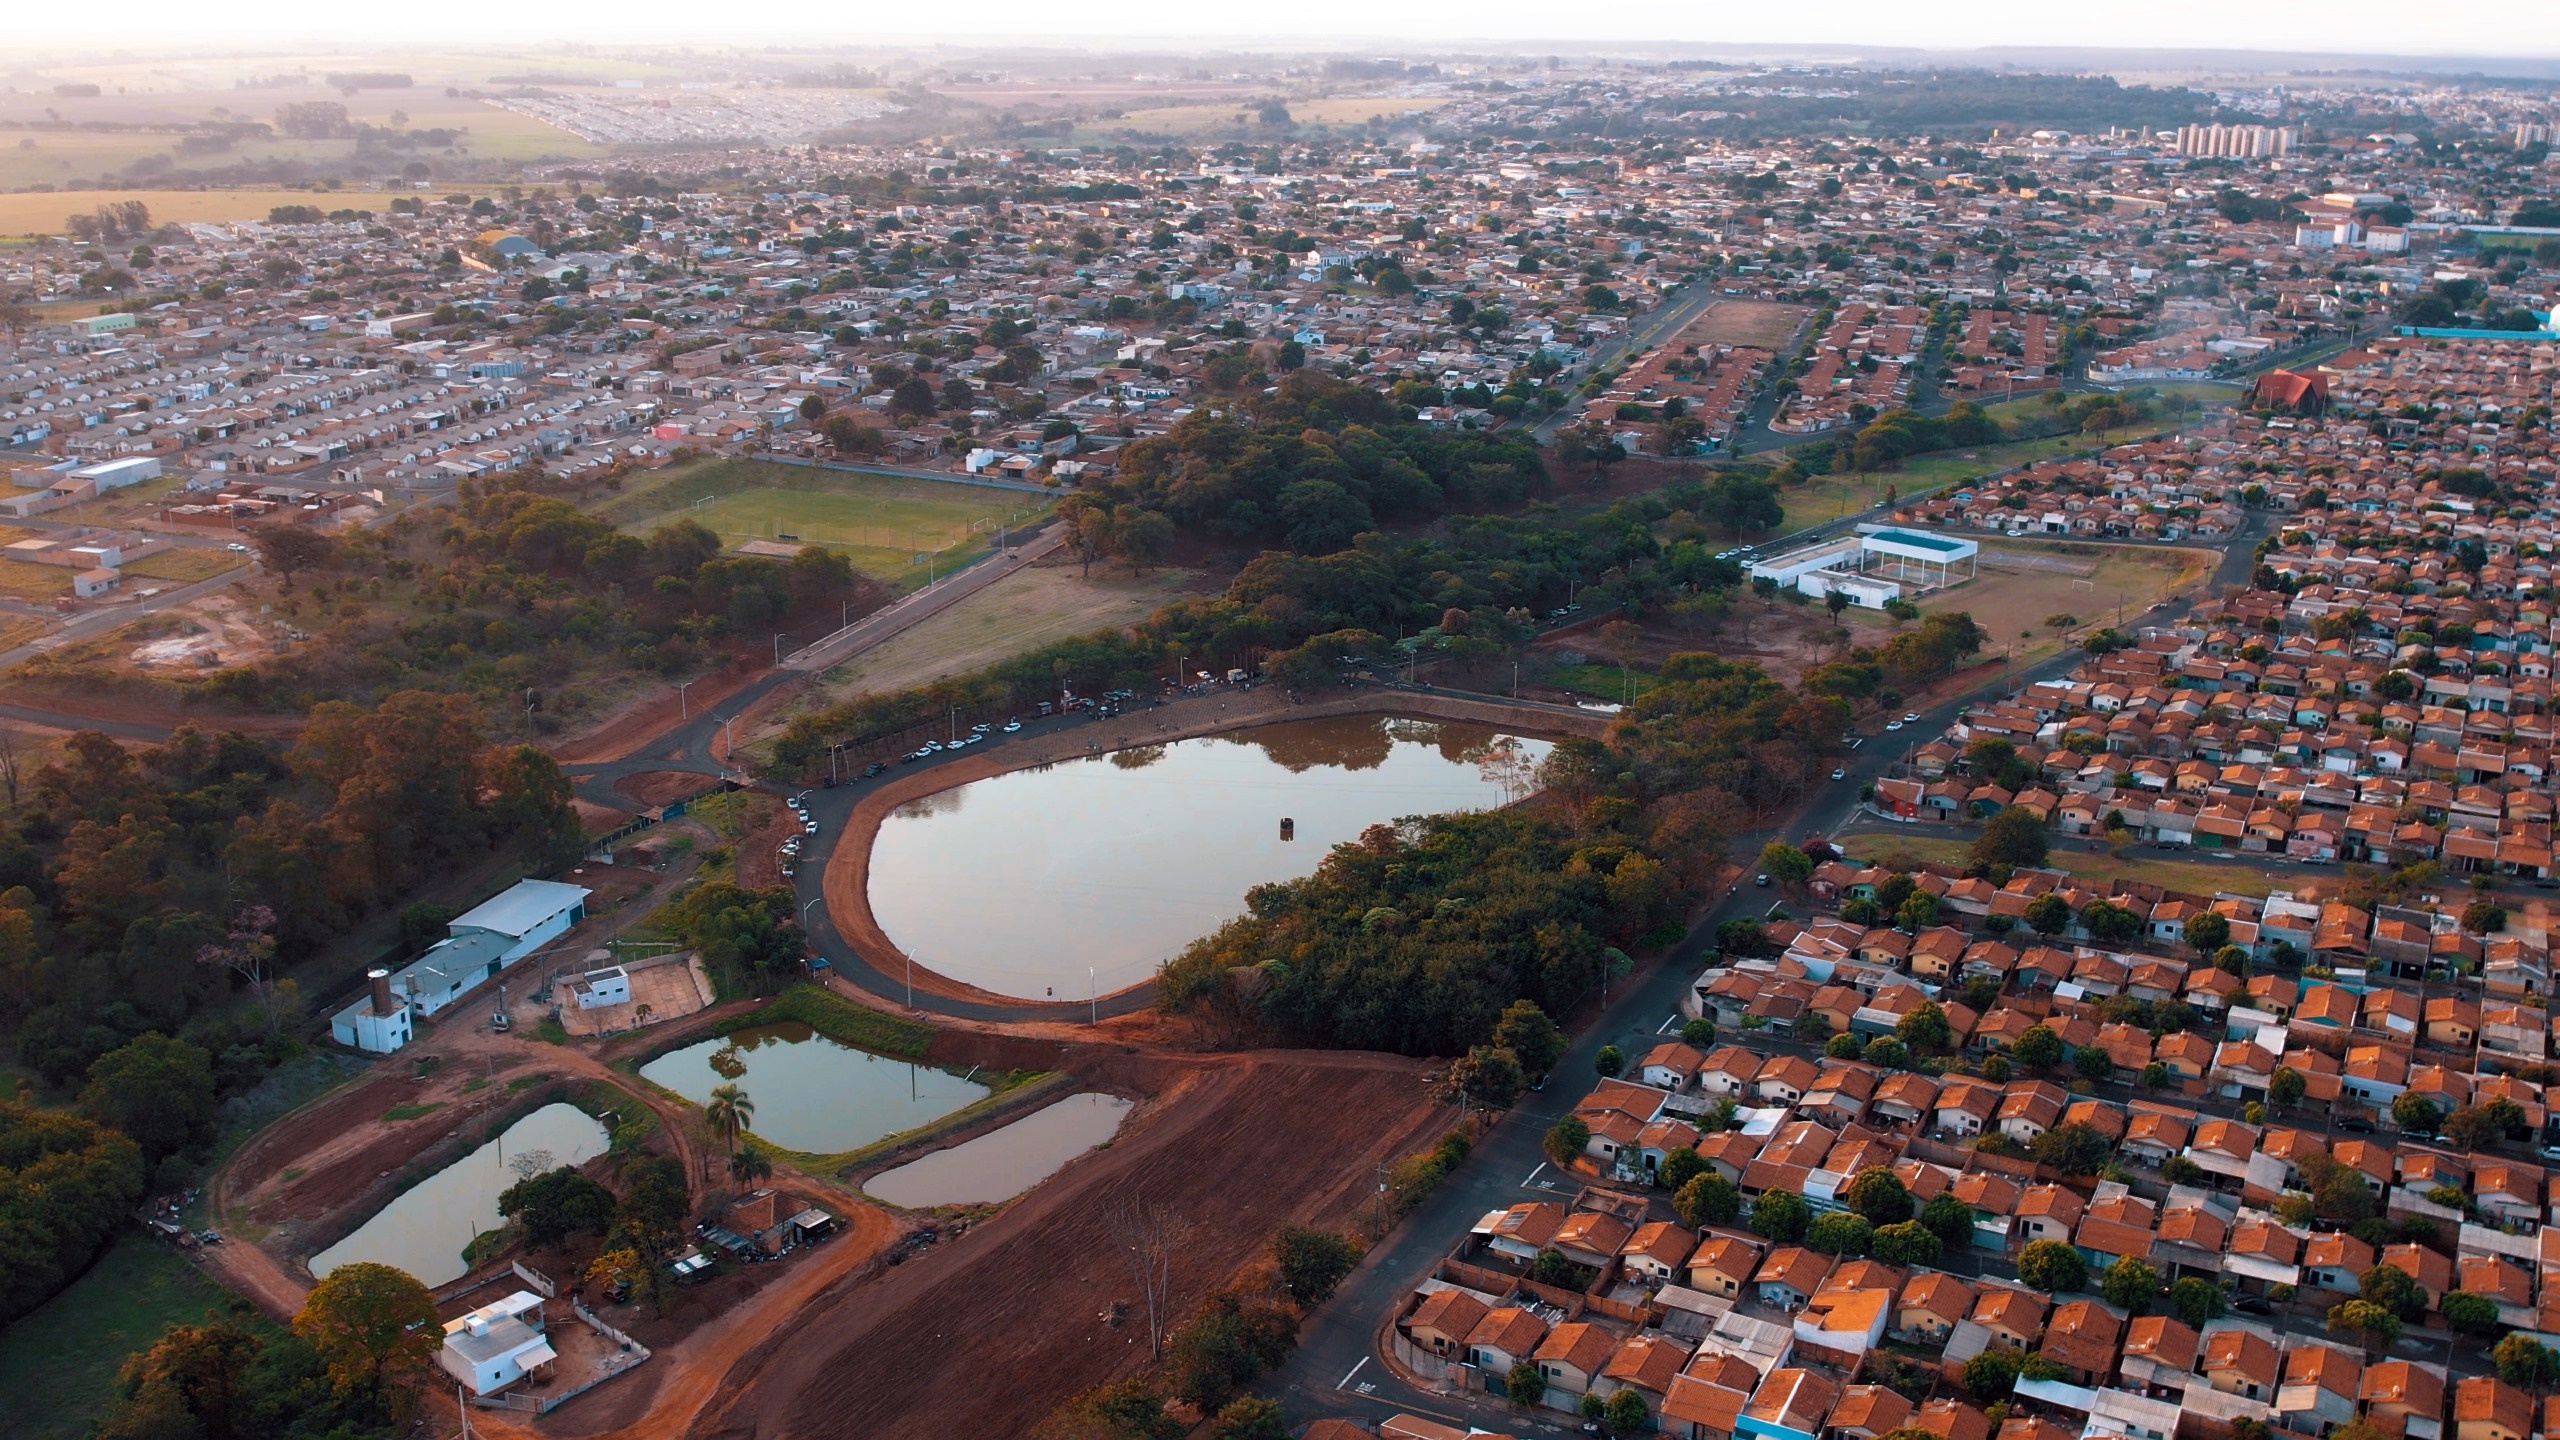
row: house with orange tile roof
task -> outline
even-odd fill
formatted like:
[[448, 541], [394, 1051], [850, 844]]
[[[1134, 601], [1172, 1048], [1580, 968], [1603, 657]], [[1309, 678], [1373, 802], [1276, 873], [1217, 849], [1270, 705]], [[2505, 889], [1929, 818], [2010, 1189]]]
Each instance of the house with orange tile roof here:
[[1763, 1251], [1753, 1242], [1730, 1235], [1708, 1235], [1686, 1261], [1687, 1287], [1704, 1293], [1738, 1300], [1759, 1269]]
[[1549, 1246], [1576, 1263], [1596, 1268], [1605, 1268], [1631, 1238], [1634, 1229], [1615, 1215], [1591, 1211], [1577, 1211], [1568, 1215], [1549, 1241]]
[[1606, 1397], [1622, 1390], [1633, 1390], [1644, 1396], [1648, 1411], [1658, 1412], [1672, 1384], [1689, 1358], [1689, 1349], [1661, 1334], [1641, 1334], [1621, 1342], [1591, 1386], [1592, 1392]]
[[1470, 1363], [1488, 1377], [1505, 1376], [1514, 1366], [1530, 1359], [1543, 1341], [1548, 1328], [1546, 1322], [1532, 1311], [1518, 1306], [1505, 1306], [1492, 1309], [1465, 1340]]
[[2020, 1246], [2040, 1240], [2070, 1241], [2085, 1211], [2085, 1203], [2077, 1193], [2058, 1185], [2040, 1184], [2026, 1189], [2018, 1201], [2013, 1237]]
[[2113, 1375], [2124, 1324], [2113, 1312], [2091, 1299], [2077, 1299], [2055, 1306], [2046, 1324], [2038, 1353], [2063, 1368], [2072, 1384], [2103, 1385]]
[[2525, 1392], [2507, 1384], [2490, 1374], [2462, 1378], [2454, 1387], [2452, 1440], [2531, 1440], [2534, 1407], [2531, 1397]]
[[1696, 1238], [1688, 1230], [1673, 1222], [1655, 1221], [1638, 1227], [1620, 1251], [1624, 1269], [1629, 1275], [1657, 1283], [1667, 1283], [1684, 1274], [1689, 1258], [1697, 1246]]
[[1754, 1272], [1751, 1283], [1761, 1304], [1792, 1311], [1801, 1308], [1810, 1301], [1832, 1269], [1832, 1258], [1804, 1247], [1791, 1245], [1780, 1247], [1770, 1253]]
[[2282, 1379], [2282, 1356], [2275, 1346], [2255, 1329], [2233, 1326], [2214, 1331], [2206, 1336], [2199, 1368], [2213, 1390], [2273, 1404]]
[[1658, 1429], [1671, 1440], [1733, 1440], [1739, 1416], [1762, 1377], [1741, 1359], [1702, 1349], [1674, 1382], [1657, 1414]]
[[1828, 1418], [1823, 1434], [1825, 1440], [1874, 1440], [1906, 1425], [1914, 1412], [1911, 1402], [1892, 1390], [1874, 1383], [1846, 1386]]
[[1989, 1331], [1996, 1341], [2009, 1348], [2023, 1350], [2031, 1349], [2042, 1332], [2049, 1302], [2035, 1291], [1985, 1280], [1976, 1286], [1976, 1301], [1969, 1319]]
[[1913, 1428], [1927, 1431], [1943, 1440], [1989, 1440], [1993, 1433], [1991, 1423], [1982, 1411], [1961, 1401], [1950, 1398], [1939, 1398], [1926, 1402], [1915, 1411], [1911, 1424]]
[[[2315, 1433], [2330, 1425], [2341, 1424], [2354, 1417], [2362, 1367], [2360, 1360], [2345, 1350], [2323, 1344], [2302, 1341], [2286, 1351], [2282, 1381], [2274, 1405], [2288, 1427]], [[2526, 1440], [2520, 1435], [2511, 1440]]]
[[2193, 1377], [2202, 1341], [2195, 1330], [2173, 1316], [2147, 1315], [2133, 1318], [2126, 1327], [2119, 1365], [2123, 1382], [2128, 1388], [2181, 1390]]
[[1617, 1349], [1617, 1342], [1608, 1332], [1589, 1322], [1571, 1321], [1552, 1328], [1530, 1358], [1551, 1390], [1577, 1396], [1590, 1390]]
[[2433, 1367], [2406, 1360], [2384, 1359], [2365, 1366], [2359, 1384], [2358, 1399], [2368, 1417], [2389, 1429], [2395, 1420], [2401, 1433], [2408, 1433], [2407, 1421], [2418, 1420], [2440, 1426], [2445, 1414], [2446, 1388], [2444, 1376]]
[[1943, 1343], [1951, 1329], [1970, 1315], [1976, 1299], [1974, 1288], [1959, 1277], [1937, 1270], [1920, 1270], [1904, 1283], [1897, 1299], [1892, 1329], [1898, 1335], [1923, 1343]]
[[1739, 1424], [1741, 1431], [1770, 1440], [1817, 1440], [1822, 1424], [1837, 1402], [1838, 1388], [1814, 1371], [1799, 1367], [1783, 1367], [1772, 1370], [1764, 1379], [1742, 1411]]
[[1425, 1295], [1405, 1320], [1403, 1330], [1416, 1346], [1442, 1358], [1463, 1354], [1469, 1338], [1490, 1312], [1490, 1308], [1465, 1289], [1447, 1288]]

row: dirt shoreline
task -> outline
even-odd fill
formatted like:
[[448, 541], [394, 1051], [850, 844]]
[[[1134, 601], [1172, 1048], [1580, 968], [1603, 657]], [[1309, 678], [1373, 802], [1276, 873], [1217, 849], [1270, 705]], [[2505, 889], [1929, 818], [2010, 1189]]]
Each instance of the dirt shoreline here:
[[[913, 974], [915, 989], [946, 999], [1029, 1008], [1043, 1002], [981, 989], [916, 963], [885, 932], [868, 902], [870, 855], [879, 830], [892, 811], [914, 800], [992, 776], [1113, 750], [1207, 736], [1281, 721], [1357, 715], [1400, 715], [1489, 725], [1542, 738], [1599, 736], [1608, 724], [1607, 716], [1524, 711], [1505, 705], [1434, 693], [1365, 686], [1309, 703], [1291, 704], [1281, 688], [1266, 686], [1244, 691], [1228, 691], [1129, 713], [1106, 723], [1073, 726], [887, 780], [855, 804], [829, 856], [821, 883], [826, 911], [839, 936], [882, 976]], [[871, 1003], [904, 1013], [903, 995], [876, 994], [839, 975], [836, 983]]]

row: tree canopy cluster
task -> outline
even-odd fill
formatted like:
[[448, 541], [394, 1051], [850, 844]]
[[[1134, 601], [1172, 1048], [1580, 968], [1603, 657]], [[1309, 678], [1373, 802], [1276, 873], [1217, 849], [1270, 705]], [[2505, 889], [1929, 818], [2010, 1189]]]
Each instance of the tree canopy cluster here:
[[1548, 477], [1536, 446], [1524, 438], [1463, 431], [1438, 431], [1400, 419], [1393, 400], [1377, 391], [1301, 369], [1286, 375], [1272, 393], [1230, 406], [1201, 406], [1161, 437], [1139, 440], [1121, 450], [1118, 477], [1094, 491], [1096, 504], [1137, 506], [1166, 515], [1183, 531], [1217, 539], [1282, 544], [1303, 555], [1336, 551], [1385, 520], [1510, 506], [1543, 488]]
[[0, 1327], [18, 1320], [80, 1274], [120, 1227], [143, 1190], [145, 1172], [140, 1146], [122, 1134], [87, 1119], [13, 1105], [0, 1106], [0, 1263]]

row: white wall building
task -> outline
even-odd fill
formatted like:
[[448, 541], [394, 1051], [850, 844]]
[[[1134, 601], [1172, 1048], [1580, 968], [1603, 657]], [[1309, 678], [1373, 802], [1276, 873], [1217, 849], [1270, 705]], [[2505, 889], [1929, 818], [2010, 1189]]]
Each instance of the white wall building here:
[[409, 1006], [393, 992], [390, 970], [377, 968], [368, 972], [369, 995], [337, 1013], [332, 1020], [332, 1036], [340, 1044], [375, 1054], [389, 1054], [403, 1047], [412, 1037], [412, 1018]]
[[557, 1359], [545, 1331], [541, 1298], [529, 1290], [519, 1290], [500, 1300], [445, 1323], [443, 1344], [438, 1356], [439, 1367], [477, 1395], [487, 1396], [535, 1375]]
[[593, 1009], [630, 1002], [631, 994], [628, 973], [622, 966], [583, 972], [571, 982], [571, 990], [580, 1009]]

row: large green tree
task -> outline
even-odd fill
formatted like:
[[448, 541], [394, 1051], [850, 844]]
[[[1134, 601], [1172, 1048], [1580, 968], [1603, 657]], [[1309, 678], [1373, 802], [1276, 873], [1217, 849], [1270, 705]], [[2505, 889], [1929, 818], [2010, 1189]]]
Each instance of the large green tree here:
[[435, 1360], [442, 1336], [435, 1304], [425, 1287], [403, 1270], [371, 1262], [352, 1262], [336, 1267], [315, 1286], [291, 1322], [294, 1333], [313, 1346], [325, 1362], [331, 1382], [341, 1394], [371, 1394], [394, 1414], [405, 1414]]

